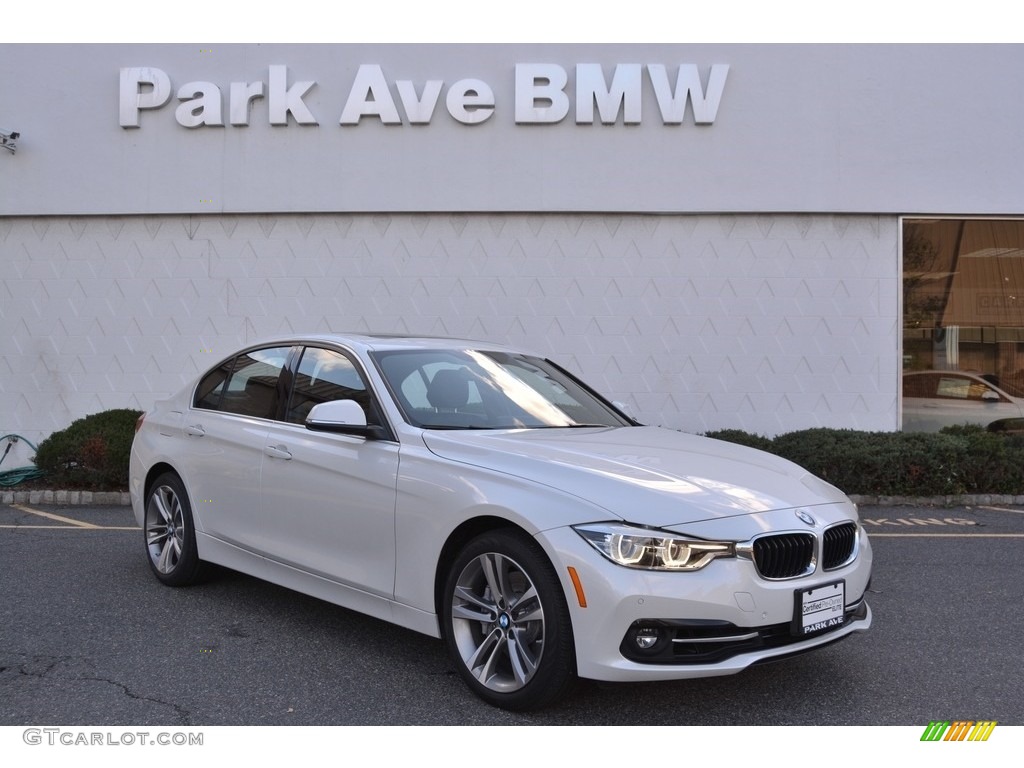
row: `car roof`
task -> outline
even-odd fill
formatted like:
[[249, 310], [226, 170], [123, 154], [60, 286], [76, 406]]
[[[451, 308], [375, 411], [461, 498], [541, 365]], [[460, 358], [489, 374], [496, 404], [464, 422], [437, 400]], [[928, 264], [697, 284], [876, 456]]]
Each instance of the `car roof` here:
[[527, 350], [496, 343], [466, 338], [439, 336], [378, 333], [316, 333], [305, 335], [295, 335], [268, 337], [245, 345], [247, 349], [272, 344], [318, 344], [336, 344], [368, 351], [374, 351], [420, 349], [474, 349], [513, 352], [527, 352]]
[[934, 369], [932, 370], [925, 370], [907, 371], [903, 372], [903, 376], [936, 375], [956, 375], [983, 379], [982, 374], [974, 371], [950, 370]]

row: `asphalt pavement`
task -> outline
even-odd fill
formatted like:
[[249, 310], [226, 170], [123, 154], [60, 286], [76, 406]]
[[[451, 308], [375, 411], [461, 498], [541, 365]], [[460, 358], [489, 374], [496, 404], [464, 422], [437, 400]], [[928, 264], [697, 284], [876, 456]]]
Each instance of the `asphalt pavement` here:
[[569, 700], [542, 713], [514, 714], [487, 707], [470, 694], [456, 674], [441, 642], [227, 570], [195, 588], [174, 589], [161, 586], [150, 572], [130, 508], [18, 504], [0, 506], [0, 725], [158, 725], [179, 727], [243, 725], [921, 725], [937, 719], [995, 720], [1002, 724], [1024, 724], [1024, 670], [1019, 652], [1024, 620], [1018, 605], [1024, 574], [1024, 508], [997, 504], [950, 508], [911, 506], [861, 507], [861, 515], [874, 543], [875, 569], [869, 600], [875, 615], [871, 631], [796, 659], [758, 667], [730, 677], [648, 684], [583, 683]]

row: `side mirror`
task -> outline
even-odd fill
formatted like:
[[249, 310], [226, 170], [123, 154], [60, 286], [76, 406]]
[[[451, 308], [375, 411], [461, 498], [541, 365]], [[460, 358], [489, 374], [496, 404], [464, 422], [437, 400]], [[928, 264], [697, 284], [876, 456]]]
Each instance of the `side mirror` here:
[[315, 431], [321, 431], [360, 436], [370, 439], [379, 439], [382, 435], [381, 427], [368, 425], [366, 420], [366, 416], [361, 406], [353, 400], [337, 400], [317, 404], [310, 411], [306, 418], [305, 423], [306, 428]]
[[995, 403], [1000, 402], [1001, 398], [1000, 398], [999, 394], [991, 390], [986, 390], [982, 395], [982, 400], [987, 403]]

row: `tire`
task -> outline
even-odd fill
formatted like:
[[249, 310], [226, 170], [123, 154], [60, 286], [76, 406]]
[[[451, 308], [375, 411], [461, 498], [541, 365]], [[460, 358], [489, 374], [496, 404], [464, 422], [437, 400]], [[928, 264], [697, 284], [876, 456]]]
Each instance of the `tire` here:
[[443, 604], [443, 625], [445, 640], [453, 662], [470, 689], [486, 702], [500, 708], [517, 711], [535, 710], [548, 706], [567, 695], [576, 682], [576, 665], [571, 623], [564, 593], [552, 566], [539, 546], [523, 533], [504, 528], [484, 534], [471, 541], [454, 560], [446, 580]]
[[165, 473], [157, 478], [149, 490], [146, 501], [143, 532], [148, 561], [157, 579], [168, 586], [185, 586], [199, 582], [207, 573], [206, 564], [199, 559], [192, 514], [188, 497], [181, 479], [175, 473]]

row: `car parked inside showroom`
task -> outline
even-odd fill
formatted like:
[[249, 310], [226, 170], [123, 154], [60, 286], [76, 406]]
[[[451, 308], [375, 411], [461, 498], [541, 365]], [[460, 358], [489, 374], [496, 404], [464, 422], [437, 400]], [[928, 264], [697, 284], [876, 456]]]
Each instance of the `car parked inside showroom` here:
[[1024, 398], [1016, 396], [1009, 391], [1018, 392], [1011, 383], [1002, 388], [981, 373], [950, 370], [905, 371], [902, 378], [903, 410], [903, 431], [936, 432], [946, 427], [960, 425], [978, 425], [994, 431], [1024, 431]]
[[540, 709], [566, 696], [578, 678], [612, 681], [674, 680], [737, 673], [754, 664], [800, 654], [869, 629], [873, 618], [865, 598], [872, 571], [872, 550], [854, 504], [837, 489], [788, 461], [750, 448], [638, 423], [552, 360], [500, 345], [464, 340], [363, 335], [316, 335], [260, 341], [228, 355], [190, 385], [141, 416], [130, 456], [130, 489], [134, 513], [143, 530], [146, 555], [155, 577], [169, 586], [188, 586], [206, 577], [215, 563], [444, 640], [454, 665], [471, 690], [490, 704], [513, 710]]

